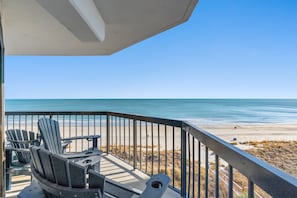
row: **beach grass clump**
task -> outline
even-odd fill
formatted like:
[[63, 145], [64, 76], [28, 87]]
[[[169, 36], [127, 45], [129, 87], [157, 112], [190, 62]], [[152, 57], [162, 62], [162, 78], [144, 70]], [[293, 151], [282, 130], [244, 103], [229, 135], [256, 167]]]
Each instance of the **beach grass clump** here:
[[252, 149], [247, 150], [247, 152], [276, 167], [284, 171], [289, 174], [294, 176], [297, 177], [297, 141], [263, 141], [259, 142], [249, 142], [255, 147]]

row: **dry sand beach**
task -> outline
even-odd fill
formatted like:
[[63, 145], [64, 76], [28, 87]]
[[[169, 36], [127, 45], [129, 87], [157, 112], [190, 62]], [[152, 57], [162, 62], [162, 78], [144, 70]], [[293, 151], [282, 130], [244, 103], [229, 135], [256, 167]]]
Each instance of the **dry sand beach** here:
[[284, 124], [267, 123], [263, 124], [238, 124], [216, 125], [204, 125], [198, 126], [201, 128], [219, 137], [228, 142], [232, 142], [235, 141], [239, 142], [260, 141], [292, 141], [297, 140], [297, 124]]

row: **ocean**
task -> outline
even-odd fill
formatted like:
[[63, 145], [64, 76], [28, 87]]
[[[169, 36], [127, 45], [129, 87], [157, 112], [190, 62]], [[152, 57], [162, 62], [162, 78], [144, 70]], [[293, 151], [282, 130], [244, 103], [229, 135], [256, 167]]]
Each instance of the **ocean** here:
[[207, 124], [215, 122], [230, 123], [245, 123], [249, 124], [266, 123], [284, 123], [297, 124], [297, 99], [7, 99], [5, 102], [5, 107], [6, 111], [111, 111], [123, 113], [133, 114], [163, 118], [186, 120], [190, 121], [195, 124]]

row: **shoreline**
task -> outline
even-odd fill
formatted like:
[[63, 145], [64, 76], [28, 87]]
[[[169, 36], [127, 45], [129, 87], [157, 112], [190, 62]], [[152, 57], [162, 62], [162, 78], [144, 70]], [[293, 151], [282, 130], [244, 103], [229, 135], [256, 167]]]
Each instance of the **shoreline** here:
[[[297, 141], [297, 123], [259, 123], [209, 123], [197, 123], [189, 122], [191, 125], [203, 130], [216, 136], [230, 143], [237, 141], [238, 143], [242, 142], [257, 141]], [[61, 135], [67, 137], [73, 137], [76, 131], [74, 126], [60, 126]], [[101, 131], [103, 138], [105, 138], [106, 132], [106, 126], [102, 125], [101, 128], [97, 125], [95, 130], [93, 126], [90, 127], [91, 134]], [[38, 132], [37, 126], [34, 125], [33, 128], [29, 125], [20, 124], [16, 128], [33, 131]], [[78, 135], [85, 135], [86, 131], [83, 132], [82, 127], [78, 125]], [[164, 127], [160, 127], [160, 133], [162, 139], [165, 130]], [[169, 130], [168, 134], [169, 138], [171, 136], [171, 132]], [[15, 128], [10, 125], [9, 124], [8, 128]], [[122, 129], [118, 130], [124, 132], [123, 126]], [[154, 125], [154, 130], [158, 130], [157, 129]], [[126, 127], [126, 131], [128, 131], [127, 126]], [[145, 131], [144, 126], [142, 130]], [[83, 128], [87, 128], [85, 125]], [[150, 133], [147, 134], [150, 135]]]

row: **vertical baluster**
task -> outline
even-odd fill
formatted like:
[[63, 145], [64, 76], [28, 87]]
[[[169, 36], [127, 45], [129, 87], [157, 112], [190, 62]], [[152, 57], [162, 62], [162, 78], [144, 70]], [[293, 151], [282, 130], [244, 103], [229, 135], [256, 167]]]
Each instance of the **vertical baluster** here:
[[195, 197], [195, 139], [192, 135], [192, 170], [193, 168], [192, 173], [192, 197]]
[[21, 116], [20, 114], [18, 120], [19, 118], [19, 129], [23, 128], [21, 126]]
[[[91, 135], [98, 135], [97, 132], [96, 118], [96, 115], [93, 115], [93, 134]], [[100, 135], [101, 135], [101, 134], [100, 133]]]
[[108, 125], [109, 131], [108, 129], [109, 135], [108, 139], [109, 137], [109, 152], [111, 152], [112, 148], [111, 149], [112, 145], [111, 147], [112, 143], [112, 117], [110, 114], [108, 117], [109, 122], [108, 120]]
[[27, 125], [27, 121], [28, 115], [25, 115], [25, 130], [28, 130]]
[[90, 134], [90, 115], [88, 113], [87, 117], [87, 121], [88, 119], [87, 123], [88, 127], [87, 125], [87, 132], [89, 136]]
[[[102, 149], [102, 138], [103, 140], [102, 133], [102, 115], [99, 115], [99, 132], [101, 137], [100, 140], [100, 149]], [[106, 122], [106, 126], [107, 128], [107, 124]], [[107, 140], [107, 137], [106, 138]]]
[[140, 127], [139, 134], [139, 139], [140, 145], [139, 150], [139, 154], [140, 168], [138, 169], [142, 170], [142, 121], [139, 121], [139, 129]]
[[131, 160], [131, 125], [130, 127], [131, 123], [130, 125], [131, 121], [129, 118], [128, 123], [129, 132], [128, 130], [129, 134], [129, 164]]
[[13, 130], [15, 127], [15, 115], [13, 115]]
[[109, 117], [109, 142], [110, 146], [109, 144], [110, 151], [112, 154], [112, 150], [113, 138], [113, 123], [112, 125], [113, 120], [113, 116], [111, 114]]
[[117, 148], [117, 145], [118, 141], [117, 126], [117, 118], [115, 115], [113, 118], [113, 138], [114, 144], [113, 142], [114, 148], [114, 153], [116, 154], [118, 146]]
[[[62, 118], [63, 120], [62, 119], [63, 127], [63, 137], [62, 138], [66, 137], [65, 136], [65, 116], [64, 114]], [[39, 118], [38, 117], [38, 119], [39, 119]]]
[[172, 180], [173, 180], [172, 182], [174, 188], [175, 186], [175, 128], [173, 125], [172, 136]]
[[248, 183], [248, 198], [254, 198], [254, 184], [249, 178]]
[[205, 198], [209, 197], [208, 196], [208, 167], [209, 169], [208, 160], [208, 147], [205, 146]]
[[186, 143], [187, 139], [186, 133], [187, 134], [186, 130], [183, 127], [181, 130], [181, 193], [182, 197], [186, 197], [187, 193], [186, 191], [187, 191], [186, 187], [187, 181], [186, 175], [187, 167], [187, 147]]
[[[90, 119], [89, 121], [90, 118], [88, 113], [87, 118], [87, 134], [90, 135]], [[88, 148], [90, 148], [90, 141], [86, 141], [88, 142]]]
[[188, 166], [188, 172], [187, 187], [188, 187], [187, 192], [188, 196], [190, 196], [190, 191], [191, 193], [190, 189], [191, 185], [190, 186], [191, 182], [191, 152], [190, 154], [191, 150], [190, 139], [190, 135], [191, 134], [187, 133], [187, 141], [188, 147], [187, 153], [188, 157], [187, 155], [188, 160], [187, 158], [188, 164], [187, 162]]
[[[83, 115], [81, 115], [81, 134], [80, 134], [82, 137], [84, 129], [84, 124], [82, 123], [84, 123], [83, 119]], [[81, 146], [81, 152], [83, 149], [83, 140], [80, 140]]]
[[[31, 115], [31, 129], [33, 132], [33, 122], [34, 118], [33, 120], [33, 115]], [[38, 129], [37, 128], [37, 130], [38, 130]]]
[[116, 152], [118, 152], [118, 117], [115, 117], [115, 137], [116, 141], [115, 139], [116, 145]]
[[114, 141], [113, 143], [114, 137], [113, 133], [114, 131], [114, 116], [111, 116], [110, 120], [111, 119], [110, 125], [111, 123], [111, 146], [110, 144], [111, 151], [113, 154]]
[[201, 194], [201, 144], [199, 140], [198, 143], [198, 183], [197, 181], [198, 187], [198, 198], [200, 198]]
[[[69, 115], [69, 117], [68, 124], [69, 122], [68, 127], [68, 137], [71, 137], [71, 115]], [[73, 148], [69, 147], [68, 148], [69, 153], [70, 151], [70, 150]], [[65, 137], [64, 136], [64, 138], [65, 138]], [[82, 144], [83, 144], [83, 143], [82, 142]]]
[[124, 132], [124, 153], [126, 158], [126, 119], [124, 118], [123, 120], [124, 124], [123, 122]]
[[122, 118], [120, 116], [119, 118], [119, 151], [120, 157], [123, 157], [121, 153], [121, 143], [122, 145], [121, 134], [122, 130], [121, 127], [122, 129], [121, 122]]
[[228, 192], [228, 196], [229, 198], [233, 198], [233, 168], [229, 163], [229, 177]]
[[168, 159], [167, 154], [167, 125], [165, 125], [165, 174], [167, 174]]
[[148, 129], [147, 122], [145, 122], [145, 126], [146, 136], [146, 158], [145, 156], [146, 160], [145, 172], [148, 173], [148, 169], [147, 171], [148, 167]]
[[[77, 119], [77, 115], [75, 115], [75, 135], [77, 138], [78, 134], [78, 129], [77, 131], [78, 125], [77, 124], [78, 120]], [[75, 141], [75, 149], [77, 152], [78, 148], [78, 141]]]
[[119, 125], [120, 121], [120, 118], [118, 117], [116, 117], [116, 129], [117, 133], [116, 131], [117, 143], [117, 153], [119, 154], [117, 154], [119, 157], [120, 145], [120, 136], [119, 133], [120, 135], [120, 130], [118, 129], [120, 129]]
[[218, 155], [215, 155], [215, 194], [216, 198], [219, 198], [219, 159]]
[[160, 124], [158, 124], [158, 173], [160, 173]]
[[108, 113], [106, 116], [106, 153], [109, 154], [110, 150], [110, 116]]
[[154, 164], [154, 143], [153, 128], [153, 124], [151, 121], [151, 134], [152, 140], [151, 138], [152, 143], [151, 152], [152, 153], [151, 156], [151, 174], [152, 176], [154, 174], [153, 170]]
[[135, 170], [137, 167], [137, 160], [136, 162], [137, 156], [137, 121], [133, 119], [133, 169]]

